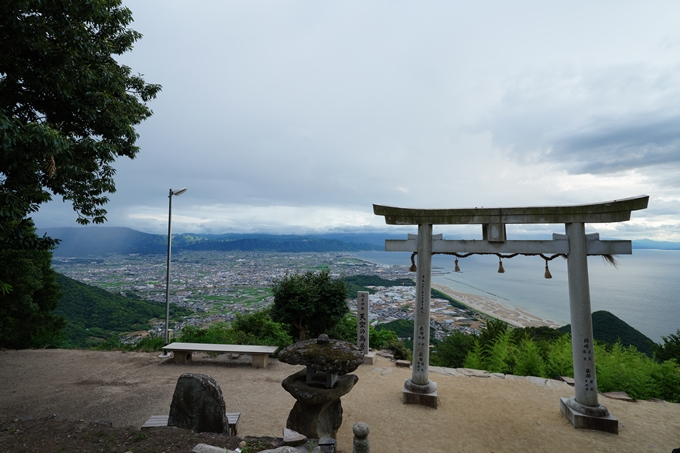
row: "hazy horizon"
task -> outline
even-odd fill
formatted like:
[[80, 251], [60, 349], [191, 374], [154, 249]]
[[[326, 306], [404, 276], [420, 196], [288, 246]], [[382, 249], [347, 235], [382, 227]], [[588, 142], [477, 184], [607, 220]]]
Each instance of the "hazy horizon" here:
[[[309, 233], [267, 232], [239, 232], [233, 231], [209, 233], [201, 233], [177, 231], [173, 229], [172, 236], [187, 234], [187, 235], [208, 236], [243, 235], [300, 236], [352, 235], [361, 236], [361, 235], [382, 236], [386, 238], [403, 237], [405, 240], [407, 234], [417, 234], [417, 228], [412, 228], [414, 232], [406, 231], [375, 230], [369, 231], [358, 229], [354, 230], [348, 229], [340, 231], [340, 230], [317, 231]], [[76, 225], [72, 226], [38, 228], [39, 233], [44, 233], [49, 230], [64, 229], [110, 228], [115, 228], [128, 229], [147, 234], [167, 236], [167, 231], [160, 233], [146, 231], [124, 226], [98, 225]], [[515, 234], [509, 239], [522, 240], [547, 240], [551, 238], [545, 235], [527, 234]], [[665, 244], [673, 244], [680, 245], [680, 241], [659, 241], [643, 237], [629, 239], [634, 242], [647, 241], [652, 243]], [[459, 234], [444, 234], [444, 239], [481, 239], [481, 227], [477, 238]], [[619, 240], [622, 238], [610, 237], [600, 237], [604, 240]]]

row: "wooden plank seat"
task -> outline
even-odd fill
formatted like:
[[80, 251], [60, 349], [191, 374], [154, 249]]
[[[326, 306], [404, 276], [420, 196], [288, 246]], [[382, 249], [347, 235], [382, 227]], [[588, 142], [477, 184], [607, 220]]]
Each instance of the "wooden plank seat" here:
[[[140, 429], [146, 429], [158, 427], [167, 427], [168, 423], [169, 415], [156, 415], [150, 417], [144, 424]], [[240, 412], [230, 413], [227, 412], [226, 414], [228, 422], [228, 434], [232, 436], [236, 436], [241, 413]]]
[[275, 353], [278, 348], [277, 346], [243, 345], [213, 344], [173, 342], [161, 348], [167, 352], [173, 352], [175, 363], [183, 364], [190, 360], [193, 352], [220, 353], [232, 353], [249, 354], [252, 358], [252, 366], [256, 368], [267, 368], [269, 355]]

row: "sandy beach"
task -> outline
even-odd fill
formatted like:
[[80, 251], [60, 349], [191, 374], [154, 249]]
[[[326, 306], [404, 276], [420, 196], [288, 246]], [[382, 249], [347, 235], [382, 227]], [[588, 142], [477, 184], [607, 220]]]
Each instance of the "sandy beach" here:
[[[352, 451], [352, 426], [361, 420], [370, 426], [372, 453], [421, 451], [442, 452], [610, 452], [670, 451], [680, 446], [680, 404], [656, 401], [625, 402], [600, 396], [600, 400], [621, 423], [618, 435], [573, 428], [559, 410], [559, 398], [573, 396], [573, 388], [560, 381], [509, 376], [493, 377], [469, 377], [464, 370], [430, 368], [430, 379], [438, 385], [439, 409], [401, 404], [401, 396], [404, 380], [411, 377], [411, 369], [398, 367], [387, 358], [379, 357], [374, 365], [361, 365], [355, 373], [360, 378], [355, 387], [342, 401], [344, 410], [343, 423], [338, 434], [338, 448], [345, 453]], [[46, 417], [54, 413], [59, 419], [108, 420], [115, 426], [131, 426], [139, 428], [149, 416], [167, 414], [178, 377], [184, 373], [200, 373], [212, 376], [222, 388], [228, 411], [242, 412], [238, 436], [280, 436], [294, 400], [281, 386], [282, 379], [301, 368], [272, 360], [266, 369], [251, 368], [248, 359], [232, 361], [223, 356], [211, 358], [196, 353], [194, 363], [177, 365], [152, 353], [128, 353], [73, 350], [23, 350], [19, 351], [0, 351], [0, 418]]]
[[502, 320], [514, 326], [521, 327], [532, 327], [547, 326], [553, 328], [561, 327], [560, 325], [552, 321], [529, 313], [519, 308], [509, 308], [502, 305], [497, 301], [486, 297], [454, 291], [450, 288], [444, 285], [432, 284], [432, 287], [441, 291], [473, 309], [488, 315]]

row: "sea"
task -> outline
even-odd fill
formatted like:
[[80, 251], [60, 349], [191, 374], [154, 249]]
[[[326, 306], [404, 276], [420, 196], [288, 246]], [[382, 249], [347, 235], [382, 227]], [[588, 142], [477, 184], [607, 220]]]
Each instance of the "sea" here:
[[[592, 311], [607, 310], [658, 343], [662, 342], [662, 336], [676, 333], [680, 328], [680, 251], [634, 249], [632, 255], [616, 255], [617, 267], [612, 266], [599, 257], [588, 257], [588, 265]], [[520, 256], [503, 260], [504, 273], [498, 273], [498, 258], [494, 256], [475, 255], [459, 260], [460, 272], [454, 272], [454, 256], [433, 255], [432, 282], [451, 288], [455, 291], [487, 297], [508, 308], [518, 308], [561, 325], [570, 323], [567, 265], [566, 259], [558, 257], [548, 263], [552, 279], [545, 279], [545, 260], [536, 256], [528, 257]], [[400, 252], [357, 252], [352, 254], [360, 259], [378, 264], [411, 266], [410, 253]]]

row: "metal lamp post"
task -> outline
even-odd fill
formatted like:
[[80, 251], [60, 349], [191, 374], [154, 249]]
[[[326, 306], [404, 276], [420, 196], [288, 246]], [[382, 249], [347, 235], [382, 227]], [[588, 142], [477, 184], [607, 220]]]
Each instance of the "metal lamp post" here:
[[171, 234], [172, 204], [172, 200], [173, 196], [178, 196], [187, 191], [186, 187], [178, 190], [169, 189], [169, 209], [168, 232], [167, 262], [166, 273], [166, 289], [165, 298], [166, 306], [165, 329], [165, 335], [164, 339], [165, 345], [169, 345], [169, 296], [170, 276], [171, 254], [171, 244], [172, 238]]

